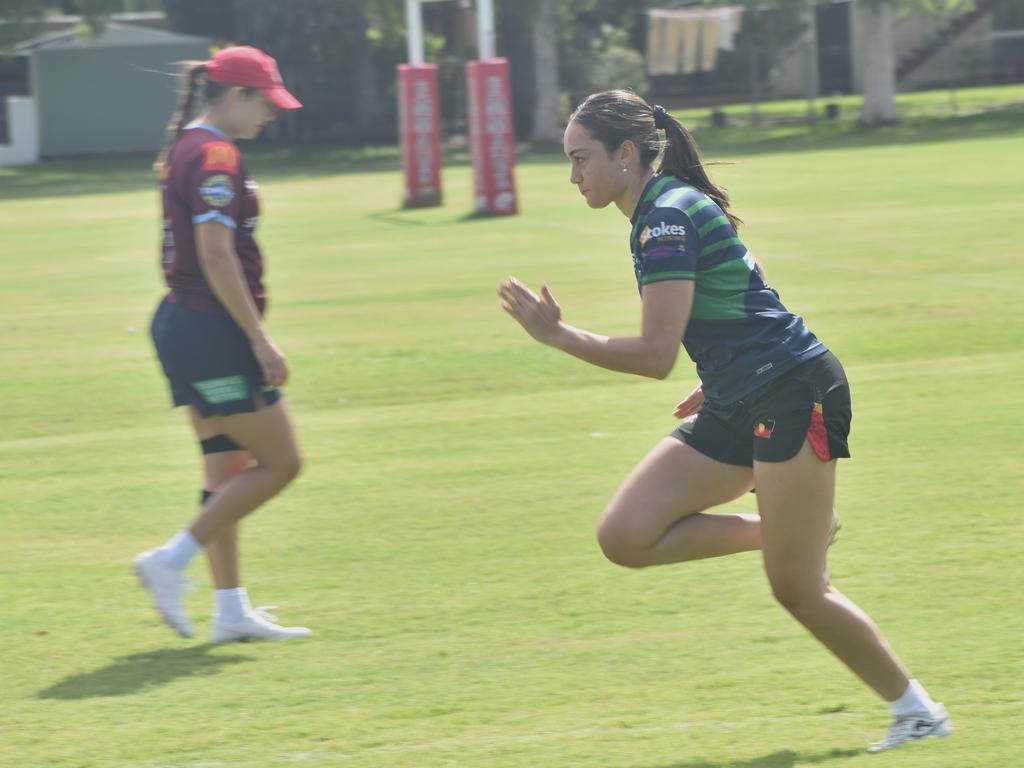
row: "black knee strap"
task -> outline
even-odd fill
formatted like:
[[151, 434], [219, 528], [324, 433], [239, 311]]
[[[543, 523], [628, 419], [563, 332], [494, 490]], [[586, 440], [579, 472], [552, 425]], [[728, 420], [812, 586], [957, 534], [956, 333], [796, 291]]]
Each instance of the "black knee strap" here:
[[203, 454], [206, 455], [215, 453], [228, 452], [243, 450], [243, 448], [226, 435], [221, 434], [200, 441]]

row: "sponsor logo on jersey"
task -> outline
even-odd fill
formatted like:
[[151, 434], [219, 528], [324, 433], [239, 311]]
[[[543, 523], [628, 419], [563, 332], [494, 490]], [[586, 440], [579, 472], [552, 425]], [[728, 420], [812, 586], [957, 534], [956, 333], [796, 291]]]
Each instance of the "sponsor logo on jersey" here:
[[762, 438], [770, 439], [774, 430], [775, 424], [774, 420], [766, 419], [758, 422], [754, 427], [753, 436]]
[[661, 223], [652, 227], [648, 225], [642, 230], [639, 241], [642, 248], [651, 238], [666, 240], [676, 242], [681, 242], [685, 241], [686, 231], [684, 226], [665, 223]]
[[223, 174], [217, 174], [206, 179], [199, 189], [202, 199], [209, 205], [219, 208], [229, 205], [235, 196], [234, 185], [230, 176]]
[[239, 171], [239, 153], [237, 149], [232, 143], [224, 141], [214, 141], [204, 144], [203, 149], [203, 158], [202, 171], [221, 171], [233, 174]]

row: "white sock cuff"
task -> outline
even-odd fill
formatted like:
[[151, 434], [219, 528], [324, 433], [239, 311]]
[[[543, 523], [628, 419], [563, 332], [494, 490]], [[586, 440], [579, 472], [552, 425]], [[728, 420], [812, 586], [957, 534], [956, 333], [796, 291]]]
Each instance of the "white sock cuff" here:
[[918, 712], [932, 712], [935, 708], [935, 703], [917, 680], [912, 678], [903, 694], [896, 700], [888, 703], [893, 714], [897, 716]]
[[163, 560], [166, 565], [176, 570], [183, 571], [187, 566], [193, 557], [201, 551], [202, 547], [188, 529], [177, 532], [161, 549], [163, 553]]
[[246, 588], [240, 587], [229, 589], [219, 589], [214, 591], [217, 615], [225, 619], [239, 619], [251, 609]]

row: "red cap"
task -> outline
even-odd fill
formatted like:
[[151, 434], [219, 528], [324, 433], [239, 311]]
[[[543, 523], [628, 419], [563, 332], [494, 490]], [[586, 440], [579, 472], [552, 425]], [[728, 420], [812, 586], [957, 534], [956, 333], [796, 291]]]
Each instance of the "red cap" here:
[[206, 75], [208, 80], [224, 84], [254, 88], [261, 90], [271, 103], [283, 110], [299, 109], [303, 105], [286, 89], [275, 61], [272, 57], [257, 48], [249, 46], [234, 46], [219, 50], [206, 64]]

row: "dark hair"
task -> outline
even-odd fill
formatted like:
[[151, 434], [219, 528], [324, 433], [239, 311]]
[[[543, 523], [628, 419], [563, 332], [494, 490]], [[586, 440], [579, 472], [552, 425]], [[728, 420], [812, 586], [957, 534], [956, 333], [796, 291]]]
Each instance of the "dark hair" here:
[[[652, 167], [660, 155], [659, 174], [673, 176], [691, 185], [705, 194], [721, 208], [735, 229], [743, 221], [731, 212], [729, 196], [724, 189], [714, 184], [708, 175], [697, 145], [690, 133], [678, 120], [659, 106], [653, 107], [631, 90], [619, 89], [592, 94], [575, 110], [570, 118], [586, 128], [593, 138], [603, 143], [609, 152], [618, 149], [624, 141], [630, 140], [639, 148], [642, 168]], [[663, 129], [666, 136], [662, 140], [657, 133]]]
[[[231, 88], [237, 86], [211, 81], [205, 78], [206, 61], [185, 61], [180, 63], [182, 70], [181, 76], [182, 84], [179, 90], [179, 99], [176, 109], [167, 126], [165, 144], [154, 164], [154, 170], [161, 171], [170, 148], [181, 136], [187, 126], [195, 116], [199, 102], [198, 95], [202, 84], [203, 101], [208, 104], [216, 100]], [[257, 92], [257, 88], [242, 88], [247, 96]]]

